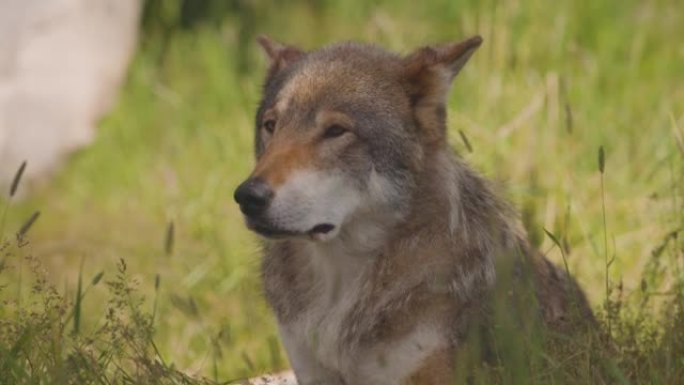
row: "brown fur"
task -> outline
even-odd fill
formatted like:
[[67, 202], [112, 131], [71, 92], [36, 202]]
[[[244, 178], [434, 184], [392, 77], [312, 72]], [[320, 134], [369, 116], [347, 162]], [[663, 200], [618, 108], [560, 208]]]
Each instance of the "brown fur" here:
[[253, 176], [262, 178], [274, 187], [280, 186], [294, 170], [300, 169], [307, 166], [310, 162], [311, 156], [313, 152], [310, 146], [293, 146], [289, 147], [283, 146], [276, 151], [271, 151], [263, 158], [258, 167], [254, 169]]
[[414, 372], [408, 380], [402, 385], [440, 385], [453, 383], [452, 379], [453, 375], [453, 366], [454, 354], [451, 349], [445, 349], [433, 353], [425, 360], [423, 362], [421, 368]]
[[[279, 189], [295, 171], [317, 170], [343, 176], [364, 188], [370, 179], [369, 162], [373, 171], [392, 182], [390, 188], [382, 186], [401, 198], [387, 198], [388, 206], [357, 209], [344, 220], [337, 236], [325, 242], [314, 242], [303, 233], [265, 243], [263, 276], [267, 298], [277, 317], [292, 364], [302, 384], [376, 385], [381, 384], [451, 384], [454, 354], [461, 346], [474, 325], [487, 317], [491, 292], [507, 273], [513, 282], [530, 282], [534, 288], [540, 316], [549, 326], [568, 329], [570, 307], [576, 307], [586, 318], [592, 315], [581, 291], [572, 279], [530, 247], [514, 213], [494, 192], [488, 183], [448, 149], [446, 130], [446, 102], [451, 82], [481, 42], [478, 36], [460, 43], [423, 48], [404, 58], [370, 46], [343, 44], [310, 53], [263, 38], [259, 40], [272, 62], [264, 90], [264, 99], [257, 114], [256, 151], [258, 161], [253, 175], [265, 180], [278, 197]], [[351, 132], [333, 140], [320, 139], [329, 125], [340, 124]], [[265, 135], [261, 125], [268, 118], [278, 121], [274, 135]]]

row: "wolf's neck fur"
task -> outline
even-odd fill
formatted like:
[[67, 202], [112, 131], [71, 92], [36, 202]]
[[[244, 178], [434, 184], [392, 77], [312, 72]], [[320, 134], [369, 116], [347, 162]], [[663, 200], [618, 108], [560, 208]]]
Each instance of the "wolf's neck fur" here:
[[[355, 218], [347, 224], [338, 238], [326, 243], [309, 243], [306, 249], [314, 276], [323, 295], [333, 302], [346, 293], [343, 289], [355, 285], [360, 277], [369, 275], [382, 264], [384, 269], [401, 274], [393, 278], [404, 281], [399, 286], [418, 284], [422, 280], [440, 280], [448, 283], [446, 289], [467, 297], [475, 284], [491, 284], [494, 280], [494, 258], [498, 248], [514, 248], [516, 240], [509, 209], [491, 190], [484, 180], [447, 150], [432, 153], [429, 159], [425, 159], [425, 169], [418, 175], [416, 190], [422, 195], [413, 197], [412, 211], [403, 215], [403, 219], [394, 221], [387, 218]], [[421, 272], [410, 271], [416, 260], [420, 260]], [[412, 276], [405, 280], [401, 275]], [[427, 249], [433, 255], [425, 255]], [[443, 258], [444, 253], [452, 257]]]
[[349, 288], [355, 285], [360, 278], [369, 273], [386, 246], [389, 232], [395, 224], [385, 218], [369, 218], [358, 217], [352, 219], [335, 239], [324, 243], [308, 243], [304, 250], [308, 255], [311, 267], [320, 292], [326, 302], [335, 302], [347, 293]]

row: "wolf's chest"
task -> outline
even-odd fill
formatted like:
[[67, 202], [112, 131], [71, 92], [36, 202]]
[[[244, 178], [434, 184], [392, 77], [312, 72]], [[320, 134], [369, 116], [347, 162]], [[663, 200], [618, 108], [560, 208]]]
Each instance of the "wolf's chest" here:
[[309, 250], [308, 260], [312, 278], [308, 288], [308, 300], [293, 320], [291, 327], [297, 339], [306, 344], [320, 361], [336, 368], [347, 366], [352, 357], [348, 356], [350, 346], [356, 342], [360, 333], [358, 321], [352, 314], [361, 307], [367, 306], [372, 288], [370, 275], [373, 264], [372, 259], [347, 254], [337, 250]]
[[308, 307], [302, 311], [291, 325], [297, 339], [307, 346], [320, 362], [331, 368], [338, 369], [351, 365], [350, 349], [355, 339], [355, 330], [356, 326], [351, 319], [351, 314], [355, 308], [359, 306], [362, 299], [362, 293], [360, 293], [359, 286], [351, 285], [338, 288], [337, 298], [328, 297], [331, 293], [326, 290], [322, 291], [319, 296], [315, 297]]
[[370, 309], [375, 306], [364, 302], [369, 300], [363, 290], [364, 284], [349, 285], [335, 302], [330, 302], [320, 297], [321, 302], [301, 313], [299, 318], [287, 326], [293, 337], [306, 347], [316, 361], [323, 365], [328, 370], [342, 374], [347, 383], [359, 383], [381, 385], [394, 385], [418, 368], [423, 360], [433, 352], [445, 346], [447, 340], [439, 327], [430, 322], [411, 328], [405, 333], [390, 339], [377, 339], [367, 340], [375, 316], [374, 312], [359, 314], [358, 307]]

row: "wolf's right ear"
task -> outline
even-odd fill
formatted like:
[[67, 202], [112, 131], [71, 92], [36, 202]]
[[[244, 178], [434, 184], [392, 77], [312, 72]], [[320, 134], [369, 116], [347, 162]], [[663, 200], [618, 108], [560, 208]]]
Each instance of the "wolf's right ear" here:
[[272, 75], [282, 70], [293, 63], [301, 59], [305, 53], [298, 48], [280, 43], [264, 35], [260, 35], [257, 39], [258, 42], [262, 47], [270, 62], [270, 66], [269, 75]]

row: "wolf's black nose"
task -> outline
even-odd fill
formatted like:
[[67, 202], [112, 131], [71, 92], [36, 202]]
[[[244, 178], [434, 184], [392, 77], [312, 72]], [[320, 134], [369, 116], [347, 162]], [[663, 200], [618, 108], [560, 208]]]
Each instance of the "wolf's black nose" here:
[[273, 196], [273, 192], [266, 182], [258, 178], [250, 178], [241, 184], [236, 190], [234, 194], [234, 199], [240, 206], [241, 211], [248, 216], [253, 216], [261, 214], [268, 206]]

